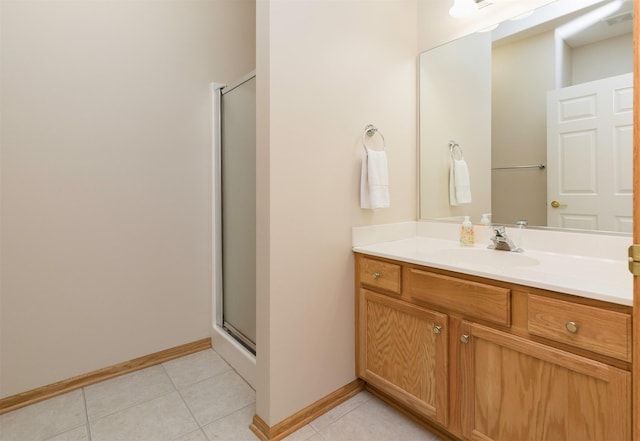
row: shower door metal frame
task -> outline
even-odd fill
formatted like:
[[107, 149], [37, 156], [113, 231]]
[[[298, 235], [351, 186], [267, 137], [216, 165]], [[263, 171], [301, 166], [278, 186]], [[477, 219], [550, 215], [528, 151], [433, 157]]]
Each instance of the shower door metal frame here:
[[224, 320], [223, 283], [223, 256], [222, 217], [222, 122], [223, 96], [227, 93], [256, 77], [255, 69], [230, 85], [218, 83], [213, 83], [213, 118], [214, 148], [212, 153], [213, 188], [212, 193], [213, 201], [212, 206], [213, 228], [212, 235], [213, 257], [213, 264], [212, 287], [214, 291], [215, 307], [215, 325], [222, 329], [253, 354], [256, 354], [256, 345]]

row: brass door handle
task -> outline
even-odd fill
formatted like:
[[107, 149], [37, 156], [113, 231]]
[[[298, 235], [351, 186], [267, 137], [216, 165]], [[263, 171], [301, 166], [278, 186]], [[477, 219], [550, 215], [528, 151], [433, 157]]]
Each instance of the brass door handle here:
[[379, 279], [381, 275], [380, 274], [379, 272], [375, 272], [374, 274], [373, 272], [373, 278], [377, 280], [378, 279]]
[[462, 336], [461, 334], [460, 340], [463, 344], [467, 344], [469, 341], [469, 335], [463, 334]]
[[442, 332], [442, 326], [440, 325], [434, 325], [433, 330], [434, 333], [437, 334], [441, 334]]
[[560, 202], [553, 200], [550, 204], [552, 208], [557, 208], [564, 207], [568, 206], [565, 204], [561, 204]]

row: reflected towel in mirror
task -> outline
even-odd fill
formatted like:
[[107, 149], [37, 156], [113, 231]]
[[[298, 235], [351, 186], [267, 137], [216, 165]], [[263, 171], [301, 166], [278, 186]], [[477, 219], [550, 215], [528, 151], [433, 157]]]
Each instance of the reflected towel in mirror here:
[[453, 159], [451, 166], [449, 180], [449, 187], [450, 205], [455, 206], [472, 202], [469, 171], [466, 161], [463, 159]]
[[390, 205], [387, 158], [385, 151], [371, 150], [365, 147], [366, 153], [363, 158], [361, 173], [361, 189], [360, 193], [361, 203], [361, 208], [366, 209], [388, 208]]

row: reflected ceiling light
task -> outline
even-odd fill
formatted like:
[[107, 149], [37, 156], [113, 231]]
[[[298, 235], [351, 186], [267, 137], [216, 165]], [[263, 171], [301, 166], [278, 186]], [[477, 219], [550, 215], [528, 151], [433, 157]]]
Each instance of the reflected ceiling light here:
[[449, 11], [450, 16], [457, 18], [462, 18], [467, 17], [475, 13], [479, 9], [475, 1], [476, 0], [455, 0], [453, 5]]

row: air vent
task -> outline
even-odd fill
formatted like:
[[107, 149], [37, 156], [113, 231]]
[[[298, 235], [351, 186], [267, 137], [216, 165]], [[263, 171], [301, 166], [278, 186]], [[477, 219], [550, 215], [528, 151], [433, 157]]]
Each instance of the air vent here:
[[633, 19], [633, 13], [634, 12], [631, 11], [612, 16], [609, 17], [603, 20], [607, 25], [612, 26], [622, 22], [628, 21]]

